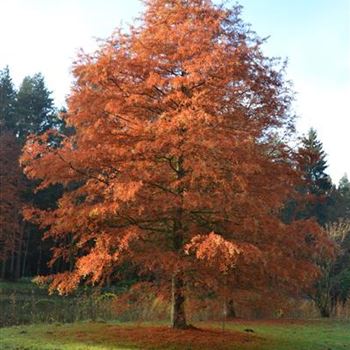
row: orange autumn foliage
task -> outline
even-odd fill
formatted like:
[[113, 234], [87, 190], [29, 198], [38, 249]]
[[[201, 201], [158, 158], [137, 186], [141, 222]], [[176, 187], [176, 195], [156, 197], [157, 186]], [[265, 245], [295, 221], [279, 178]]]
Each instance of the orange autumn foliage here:
[[183, 307], [187, 288], [215, 288], [220, 273], [225, 273], [232, 281], [232, 287], [249, 288], [268, 284], [296, 290], [310, 284], [318, 273], [312, 259], [321, 251], [326, 251], [328, 242], [319, 227], [311, 221], [302, 221], [284, 225], [279, 218], [279, 211], [292, 192], [299, 175], [294, 169], [294, 154], [282, 138], [275, 142], [277, 135], [293, 133], [293, 119], [289, 112], [292, 94], [276, 61], [264, 56], [261, 49], [262, 41], [239, 19], [240, 8], [226, 9], [214, 5], [208, 0], [148, 0], [146, 4], [146, 11], [138, 24], [125, 33], [118, 29], [94, 54], [81, 54], [73, 68], [75, 82], [68, 100], [68, 110], [64, 121], [76, 130], [73, 135], [64, 137], [60, 147], [51, 147], [47, 140], [51, 133], [28, 138], [22, 158], [26, 174], [32, 179], [41, 179], [40, 189], [58, 183], [67, 187], [57, 209], [49, 211], [27, 210], [26, 217], [47, 229], [47, 236], [62, 241], [70, 234], [70, 247], [57, 248], [52, 259], [67, 258], [67, 250], [76, 256], [74, 270], [53, 277], [51, 287], [65, 293], [76, 287], [81, 280], [95, 284], [117, 277], [119, 267], [128, 262], [137, 267], [140, 274], [155, 274], [157, 283], [173, 281], [173, 301], [176, 325], [186, 324]]

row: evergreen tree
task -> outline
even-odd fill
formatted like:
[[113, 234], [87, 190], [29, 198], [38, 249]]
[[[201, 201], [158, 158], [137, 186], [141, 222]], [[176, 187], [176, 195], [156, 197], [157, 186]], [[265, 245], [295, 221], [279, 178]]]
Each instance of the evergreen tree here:
[[350, 183], [348, 178], [346, 174], [340, 179], [338, 189], [339, 197], [338, 202], [339, 200], [337, 211], [340, 217], [346, 218], [350, 220]]
[[299, 157], [299, 169], [301, 172], [303, 180], [303, 185], [299, 187], [300, 192], [304, 197], [305, 201], [303, 210], [299, 211], [297, 216], [300, 218], [306, 218], [315, 217], [320, 224], [323, 225], [327, 222], [327, 214], [332, 184], [330, 177], [326, 172], [327, 166], [326, 155], [324, 151], [322, 142], [318, 140], [318, 137], [315, 129], [311, 128], [306, 136], [302, 137], [302, 144], [298, 151]]
[[32, 133], [35, 134], [39, 134], [51, 128], [58, 126], [60, 122], [57, 116], [57, 112], [54, 106], [53, 100], [51, 97], [51, 93], [45, 85], [44, 78], [40, 72], [31, 77], [29, 76], [25, 77], [20, 87], [17, 95], [16, 112], [16, 129], [18, 138], [23, 142], [28, 135]]
[[7, 65], [3, 70], [0, 70], [0, 124], [1, 128], [13, 129], [14, 125], [15, 104], [16, 98], [16, 92], [12, 80], [10, 76], [10, 71]]
[[[50, 129], [59, 129], [63, 127], [62, 121], [58, 118], [58, 112], [54, 105], [54, 102], [50, 92], [46, 86], [44, 78], [40, 72], [32, 76], [28, 76], [24, 78], [17, 94], [16, 109], [16, 134], [19, 141], [22, 145], [30, 134], [38, 135]], [[52, 247], [52, 242], [47, 241], [43, 244], [42, 240], [43, 232], [36, 226], [27, 223], [26, 228], [25, 243], [27, 255], [24, 259], [23, 268], [24, 274], [32, 276], [36, 274], [46, 272], [49, 253]], [[23, 193], [25, 204], [34, 203], [40, 207], [50, 208], [55, 206], [56, 200], [61, 193], [59, 186], [52, 186], [44, 191], [34, 193], [33, 189], [35, 182], [28, 182], [27, 191]], [[50, 143], [58, 142], [60, 141], [51, 139]]]
[[[23, 204], [34, 203], [39, 206], [49, 208], [55, 206], [56, 197], [60, 195], [60, 189], [56, 186], [34, 194], [33, 189], [34, 183], [23, 178], [18, 163], [21, 148], [27, 136], [31, 133], [37, 135], [48, 129], [58, 129], [63, 126], [57, 115], [50, 92], [46, 87], [43, 76], [39, 73], [31, 77], [25, 77], [18, 91], [14, 87], [10, 74], [9, 68], [5, 67], [0, 73], [0, 90], [1, 164], [1, 190], [0, 206], [1, 210], [0, 255], [2, 261], [1, 276], [6, 278], [15, 279], [24, 274], [32, 276], [39, 272], [47, 271], [46, 263], [52, 246], [52, 242], [42, 243], [42, 234], [36, 226], [23, 222], [21, 214]], [[21, 186], [17, 185], [17, 177], [21, 178]], [[50, 140], [51, 144], [60, 140]]]
[[331, 183], [329, 175], [325, 172], [328, 166], [327, 164], [325, 151], [324, 153], [322, 142], [318, 140], [317, 134], [315, 129], [311, 128], [308, 133], [308, 135], [302, 138], [302, 145], [299, 149], [299, 153], [301, 157], [300, 165], [307, 183], [306, 190], [308, 193], [319, 196], [325, 195], [329, 191], [331, 187]]
[[327, 216], [329, 222], [335, 222], [339, 219], [350, 219], [350, 183], [348, 179], [346, 173], [339, 181], [338, 187], [333, 186], [330, 194], [330, 198], [328, 202], [328, 211]]

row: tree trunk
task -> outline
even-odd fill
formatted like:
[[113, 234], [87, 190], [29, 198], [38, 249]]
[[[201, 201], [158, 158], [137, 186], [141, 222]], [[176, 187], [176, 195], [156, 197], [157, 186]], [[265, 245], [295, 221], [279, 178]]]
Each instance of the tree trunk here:
[[21, 276], [21, 265], [22, 247], [22, 242], [18, 243], [20, 244], [19, 249], [16, 255], [16, 259], [15, 276], [15, 280], [18, 280]]
[[237, 317], [236, 311], [234, 306], [234, 302], [232, 298], [228, 301], [227, 306], [227, 319], [233, 319]]
[[13, 247], [11, 254], [10, 267], [10, 271], [9, 276], [10, 280], [13, 280], [15, 277], [14, 269], [15, 265], [15, 250]]
[[[172, 294], [171, 317], [171, 327], [175, 329], [184, 329], [188, 328], [187, 321], [186, 323], [185, 306], [184, 275], [180, 268], [174, 271], [172, 278]], [[184, 189], [181, 185], [177, 188], [177, 192], [181, 199], [181, 204], [176, 210], [173, 225], [173, 245], [174, 251], [181, 255], [183, 247], [184, 236], [183, 217], [183, 195]], [[183, 168], [183, 158], [181, 155], [178, 159], [176, 166], [176, 175], [177, 179], [181, 179], [185, 176], [185, 172]]]
[[40, 275], [41, 268], [42, 252], [42, 244], [40, 240], [39, 249], [39, 256], [37, 262], [37, 270], [36, 274], [39, 275]]
[[331, 309], [327, 306], [323, 306], [325, 307], [321, 307], [320, 310], [321, 317], [325, 318], [329, 318], [331, 313], [330, 310]]
[[21, 276], [21, 264], [22, 252], [24, 233], [24, 222], [22, 222], [20, 231], [19, 244], [17, 252], [16, 266], [15, 271], [15, 278], [16, 280], [20, 278]]
[[184, 283], [183, 278], [179, 272], [173, 274], [172, 281], [172, 297], [171, 320], [171, 327], [177, 329], [185, 329], [189, 326], [187, 326], [185, 311], [185, 302], [184, 287]]
[[318, 298], [315, 299], [315, 304], [317, 307], [320, 313], [320, 316], [325, 318], [329, 318], [331, 314], [330, 300], [329, 293], [325, 294], [327, 295], [318, 295]]
[[28, 252], [30, 239], [30, 233], [28, 230], [27, 238], [26, 242], [24, 255], [23, 259], [22, 272], [22, 276], [25, 276], [26, 266]]
[[7, 258], [5, 255], [3, 262], [2, 260], [1, 275], [1, 279], [4, 280], [5, 278], [6, 272], [6, 268]]

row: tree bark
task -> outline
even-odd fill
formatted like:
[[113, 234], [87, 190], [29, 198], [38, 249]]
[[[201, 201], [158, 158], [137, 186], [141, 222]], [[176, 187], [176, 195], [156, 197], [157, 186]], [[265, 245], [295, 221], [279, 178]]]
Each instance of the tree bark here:
[[9, 276], [10, 280], [13, 280], [15, 277], [14, 269], [15, 265], [15, 248], [13, 248], [11, 254], [10, 267], [10, 271]]
[[320, 310], [321, 317], [325, 318], [329, 318], [331, 313], [330, 310], [331, 309], [327, 306], [323, 306], [325, 307], [321, 307]]
[[6, 267], [7, 259], [6, 255], [3, 261], [2, 260], [1, 275], [1, 279], [3, 280], [5, 279], [6, 271]]
[[[189, 328], [186, 321], [185, 306], [185, 294], [184, 288], [185, 286], [183, 272], [178, 267], [174, 272], [172, 276], [172, 295], [171, 318], [171, 327], [175, 329], [184, 329]], [[177, 193], [181, 198], [181, 204], [176, 210], [173, 225], [173, 245], [174, 251], [181, 255], [182, 253], [184, 237], [183, 216], [183, 192], [184, 190], [182, 186], [177, 188]], [[185, 176], [185, 172], [183, 168], [183, 158], [181, 155], [177, 161], [176, 168], [176, 175], [179, 180]]]
[[171, 327], [177, 329], [185, 329], [189, 326], [187, 326], [185, 311], [185, 302], [184, 287], [184, 283], [183, 278], [179, 272], [176, 272], [172, 277], [172, 296], [171, 319]]
[[21, 274], [21, 265], [22, 247], [22, 242], [18, 243], [20, 244], [19, 249], [16, 255], [16, 259], [15, 276], [15, 280], [18, 280], [20, 278]]
[[26, 268], [27, 257], [28, 253], [30, 238], [30, 233], [28, 230], [27, 238], [26, 242], [24, 255], [23, 259], [22, 272], [22, 276], [25, 276]]
[[[179, 268], [174, 271], [172, 278], [172, 296], [171, 319], [171, 327], [177, 329], [184, 329], [189, 328], [186, 321], [185, 308], [185, 294], [184, 288], [185, 286], [183, 272]], [[173, 242], [174, 246], [174, 250], [180, 254], [183, 246], [184, 235], [182, 221], [182, 209], [178, 207], [176, 214], [176, 218], [174, 221]]]
[[233, 319], [237, 317], [236, 311], [234, 306], [234, 302], [232, 298], [228, 301], [227, 306], [227, 319]]
[[42, 252], [42, 244], [40, 241], [39, 248], [39, 256], [37, 262], [37, 270], [36, 274], [39, 275], [40, 275], [41, 268]]
[[21, 223], [19, 242], [18, 249], [17, 251], [16, 258], [15, 278], [16, 280], [20, 278], [21, 276], [21, 264], [22, 252], [24, 233], [24, 222]]

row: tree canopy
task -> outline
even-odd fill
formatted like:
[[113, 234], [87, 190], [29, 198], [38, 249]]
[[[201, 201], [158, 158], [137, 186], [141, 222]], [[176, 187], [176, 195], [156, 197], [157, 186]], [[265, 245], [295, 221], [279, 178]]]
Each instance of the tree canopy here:
[[73, 68], [75, 82], [69, 98], [65, 122], [76, 131], [69, 136], [61, 135], [62, 141], [59, 147], [50, 145], [47, 140], [58, 133], [54, 130], [28, 139], [22, 159], [26, 174], [31, 178], [41, 180], [38, 189], [59, 183], [66, 187], [57, 209], [48, 210], [28, 209], [25, 216], [48, 230], [46, 235], [61, 242], [54, 253], [53, 260], [75, 256], [73, 270], [53, 276], [51, 287], [65, 293], [75, 288], [82, 281], [95, 284], [111, 279], [118, 279], [119, 267], [128, 262], [134, 266], [140, 275], [152, 273], [151, 282], [159, 288], [172, 286], [172, 326], [178, 328], [186, 327], [185, 302], [189, 287], [213, 288], [218, 275], [229, 275], [234, 287], [277, 285], [288, 291], [302, 288], [315, 279], [318, 272], [313, 260], [320, 251], [328, 251], [328, 242], [318, 225], [311, 220], [295, 221], [287, 225], [280, 220], [280, 209], [293, 191], [300, 176], [296, 168], [295, 155], [279, 135], [293, 132], [293, 119], [289, 111], [292, 93], [278, 61], [264, 56], [261, 49], [263, 41], [241, 21], [239, 6], [228, 9], [214, 5], [210, 0], [148, 0], [141, 20], [126, 33], [118, 30], [93, 54], [81, 54]]
[[44, 78], [39, 72], [31, 77], [29, 76], [25, 77], [17, 93], [16, 116], [16, 127], [17, 135], [20, 140], [24, 141], [27, 136], [32, 133], [37, 134], [41, 133], [48, 129], [52, 128], [57, 124], [59, 124], [59, 120], [57, 119], [57, 115], [50, 92], [45, 85]]

